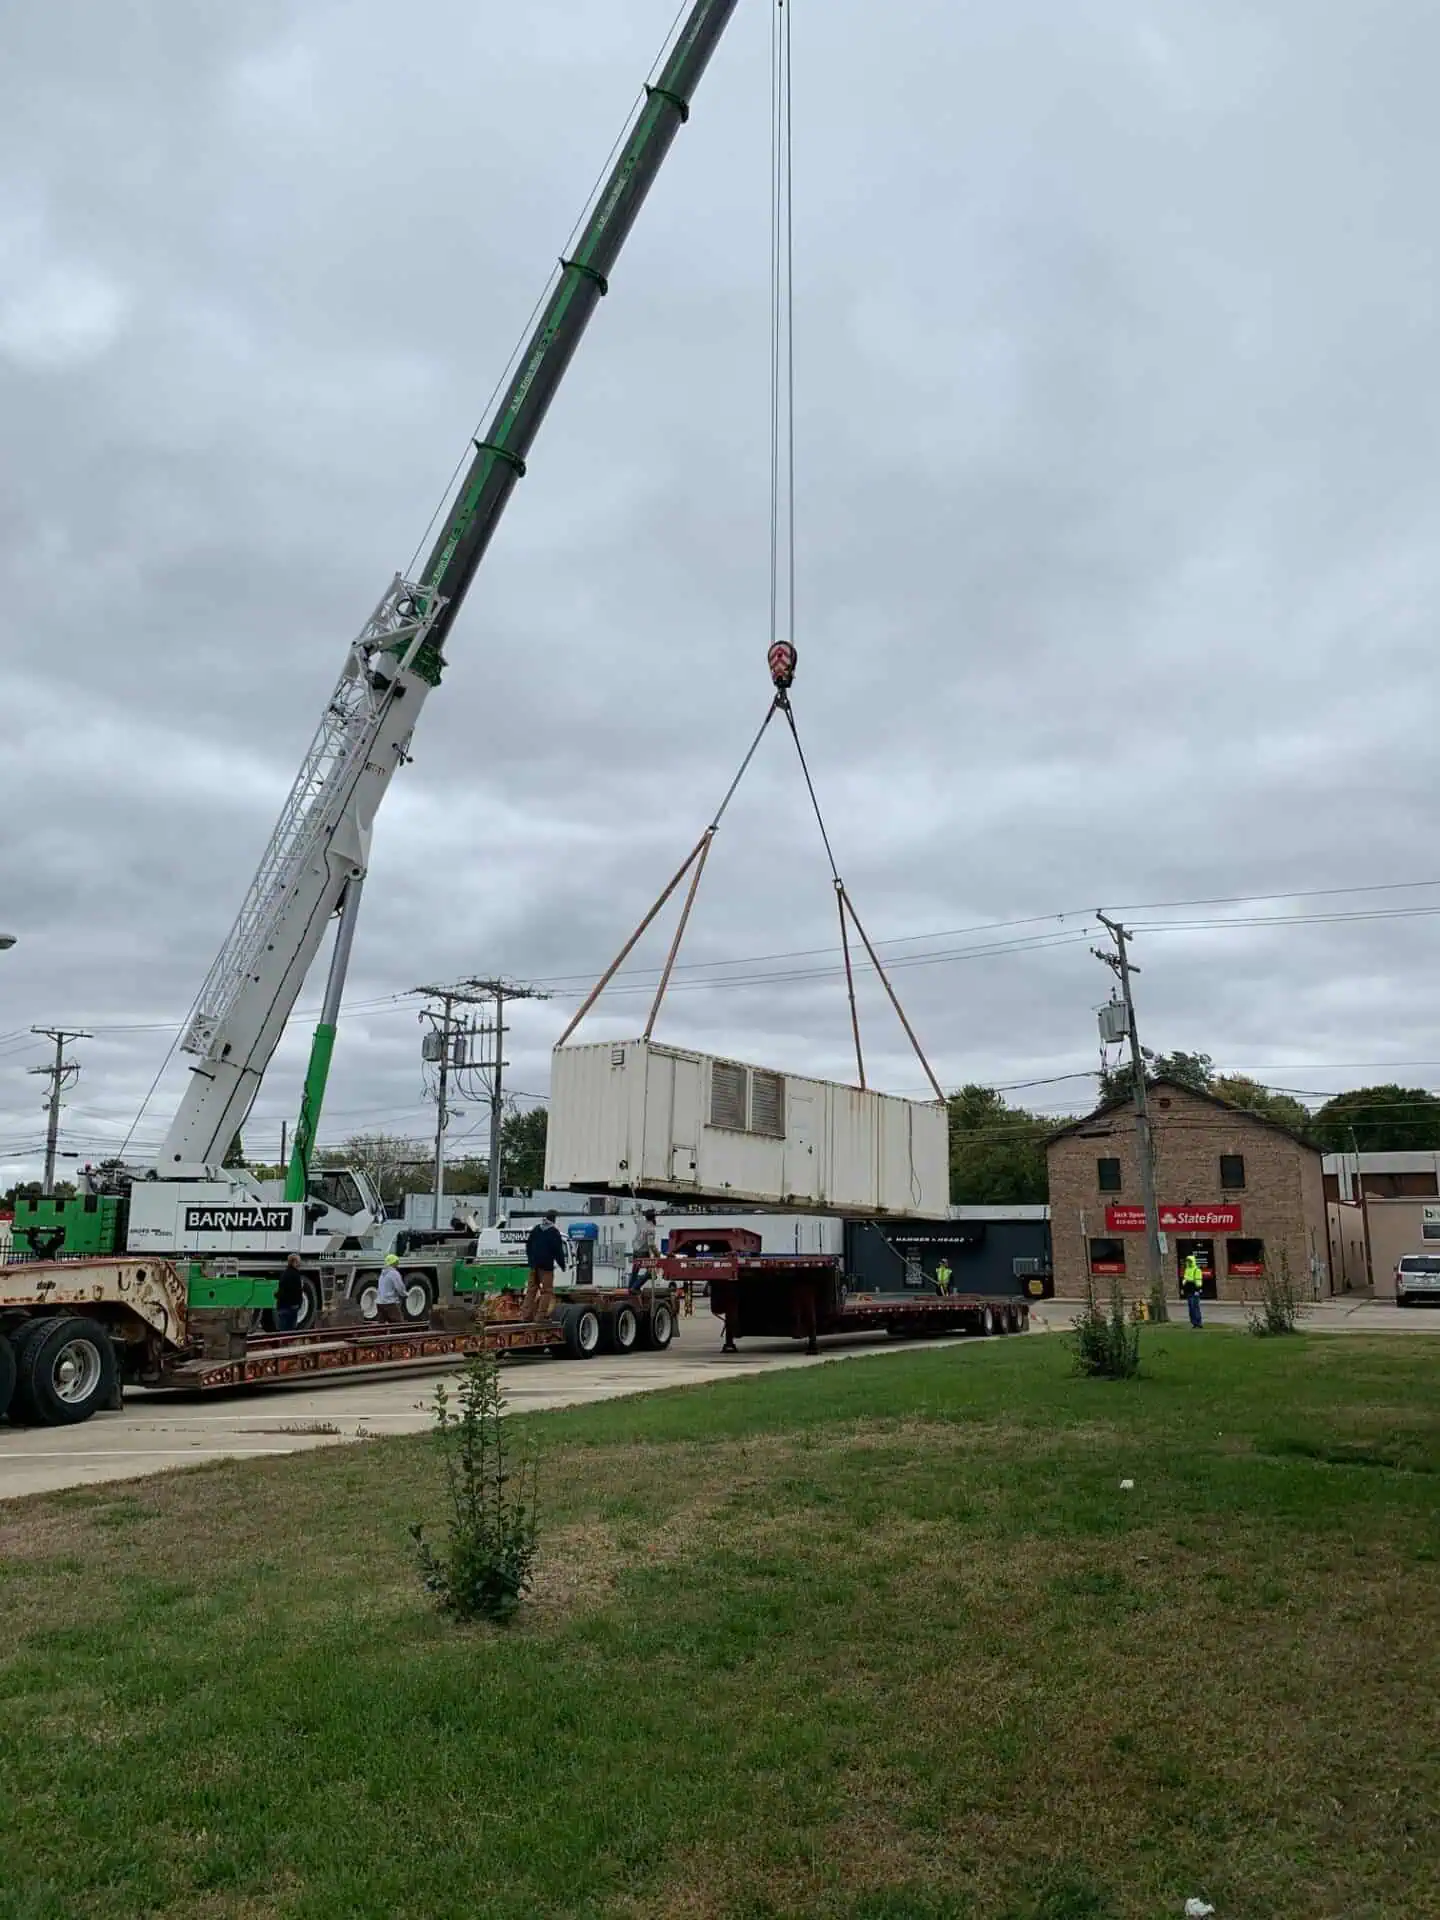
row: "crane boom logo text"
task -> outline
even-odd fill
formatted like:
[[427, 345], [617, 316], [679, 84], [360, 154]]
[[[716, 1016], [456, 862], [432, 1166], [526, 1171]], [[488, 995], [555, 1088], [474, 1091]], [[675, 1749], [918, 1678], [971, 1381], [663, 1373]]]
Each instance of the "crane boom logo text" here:
[[253, 1205], [216, 1205], [212, 1206], [188, 1206], [185, 1211], [185, 1231], [190, 1232], [286, 1232], [292, 1228], [292, 1208], [288, 1205], [267, 1206]]

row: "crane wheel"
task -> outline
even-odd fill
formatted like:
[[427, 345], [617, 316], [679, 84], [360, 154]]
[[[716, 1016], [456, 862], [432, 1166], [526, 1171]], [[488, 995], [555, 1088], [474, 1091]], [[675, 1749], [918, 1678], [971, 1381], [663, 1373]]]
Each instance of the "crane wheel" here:
[[16, 1381], [17, 1366], [13, 1346], [8, 1338], [0, 1336], [0, 1418], [4, 1417], [10, 1405]]
[[603, 1345], [606, 1351], [619, 1354], [627, 1354], [633, 1351], [639, 1342], [640, 1334], [639, 1320], [634, 1308], [626, 1304], [617, 1307], [602, 1323]]
[[407, 1275], [405, 1299], [403, 1305], [404, 1318], [408, 1323], [424, 1325], [428, 1323], [436, 1301], [438, 1289], [434, 1276], [426, 1270]]
[[16, 1344], [16, 1383], [12, 1405], [24, 1421], [43, 1426], [80, 1424], [97, 1411], [115, 1401], [118, 1383], [118, 1363], [109, 1333], [100, 1321], [75, 1315], [62, 1315], [34, 1322], [23, 1331]]

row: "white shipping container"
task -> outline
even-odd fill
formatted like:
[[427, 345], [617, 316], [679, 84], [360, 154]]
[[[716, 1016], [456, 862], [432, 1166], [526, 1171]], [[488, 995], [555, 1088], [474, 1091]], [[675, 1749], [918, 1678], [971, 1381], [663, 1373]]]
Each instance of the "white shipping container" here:
[[944, 1218], [949, 1201], [947, 1113], [938, 1103], [924, 1104], [637, 1040], [559, 1048], [553, 1055], [545, 1179], [547, 1186], [628, 1192], [694, 1200], [730, 1200], [850, 1214]]

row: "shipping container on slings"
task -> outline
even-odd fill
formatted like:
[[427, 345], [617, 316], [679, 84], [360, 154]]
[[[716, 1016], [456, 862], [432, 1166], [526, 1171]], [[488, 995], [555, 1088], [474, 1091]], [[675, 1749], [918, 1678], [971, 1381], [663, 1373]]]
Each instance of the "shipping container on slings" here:
[[868, 1217], [944, 1218], [948, 1202], [948, 1122], [946, 1108], [638, 1040], [559, 1047], [553, 1055], [545, 1184], [590, 1192], [619, 1192], [696, 1204], [729, 1201]]

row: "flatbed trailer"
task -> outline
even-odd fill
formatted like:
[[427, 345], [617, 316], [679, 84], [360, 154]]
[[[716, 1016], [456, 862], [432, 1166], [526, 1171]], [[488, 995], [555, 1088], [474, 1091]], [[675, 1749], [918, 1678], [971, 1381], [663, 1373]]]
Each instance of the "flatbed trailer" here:
[[817, 1352], [819, 1338], [883, 1332], [899, 1339], [958, 1332], [982, 1337], [1029, 1330], [1029, 1304], [1021, 1292], [998, 1296], [934, 1290], [855, 1290], [848, 1284], [841, 1259], [831, 1254], [762, 1254], [755, 1234], [714, 1228], [677, 1231], [659, 1265], [662, 1275], [690, 1298], [697, 1292], [707, 1292], [712, 1313], [725, 1323], [725, 1351], [734, 1351], [739, 1337], [803, 1338], [810, 1353]]
[[278, 1334], [259, 1325], [260, 1310], [273, 1304], [274, 1279], [206, 1271], [198, 1262], [185, 1274], [168, 1259], [122, 1258], [0, 1265], [0, 1416], [33, 1425], [75, 1425], [102, 1409], [119, 1409], [126, 1384], [194, 1393], [410, 1370], [477, 1353], [563, 1355], [583, 1360], [601, 1351], [666, 1350], [678, 1333], [682, 1292], [666, 1280], [652, 1278], [638, 1288], [560, 1287], [533, 1300], [515, 1290], [447, 1292], [421, 1325], [368, 1322], [350, 1295], [335, 1296], [304, 1330]]

